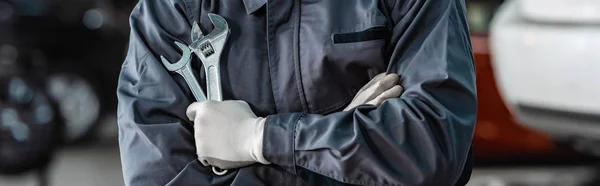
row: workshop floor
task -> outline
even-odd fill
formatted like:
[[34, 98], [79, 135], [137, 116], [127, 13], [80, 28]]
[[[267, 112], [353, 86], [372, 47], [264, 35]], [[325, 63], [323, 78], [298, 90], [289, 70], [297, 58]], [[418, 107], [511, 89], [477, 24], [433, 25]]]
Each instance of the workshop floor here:
[[[118, 148], [116, 145], [104, 145], [81, 149], [66, 149], [59, 152], [56, 159], [50, 171], [50, 186], [116, 186], [123, 185]], [[528, 186], [557, 186], [584, 185], [583, 183], [595, 177], [595, 170], [589, 167], [581, 166], [575, 166], [573, 167], [536, 167], [514, 168], [478, 168], [474, 171], [471, 183], [467, 186], [507, 186], [511, 185]], [[6, 177], [0, 177], [0, 186], [36, 186], [35, 174], [28, 174], [23, 176], [10, 178]]]
[[[119, 151], [117, 145], [101, 145], [103, 146], [81, 149], [66, 149], [59, 151], [49, 171], [49, 186], [116, 186], [123, 185], [122, 173], [120, 163]], [[37, 186], [35, 173], [32, 173], [17, 177], [0, 177], [0, 186]]]

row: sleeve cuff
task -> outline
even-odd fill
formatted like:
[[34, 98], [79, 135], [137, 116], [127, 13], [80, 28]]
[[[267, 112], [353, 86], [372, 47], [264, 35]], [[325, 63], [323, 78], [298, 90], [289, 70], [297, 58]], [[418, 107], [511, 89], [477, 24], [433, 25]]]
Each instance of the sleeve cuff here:
[[302, 115], [299, 113], [287, 113], [285, 114], [280, 114], [267, 116], [264, 129], [263, 148], [263, 154], [266, 159], [272, 163], [277, 165], [283, 168], [287, 171], [296, 175], [294, 154], [295, 148], [295, 127]]

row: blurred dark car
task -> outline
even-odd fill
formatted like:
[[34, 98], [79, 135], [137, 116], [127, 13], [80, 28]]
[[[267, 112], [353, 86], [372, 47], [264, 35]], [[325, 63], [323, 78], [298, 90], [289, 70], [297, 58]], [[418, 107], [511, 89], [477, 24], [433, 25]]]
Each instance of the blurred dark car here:
[[65, 138], [66, 143], [72, 143], [93, 137], [92, 133], [99, 125], [106, 114], [113, 114], [116, 107], [116, 101], [115, 90], [119, 71], [126, 52], [128, 37], [128, 16], [132, 8], [137, 1], [123, 0], [11, 0], [14, 5], [12, 18], [13, 40], [18, 42], [11, 43], [19, 50], [19, 62], [27, 76], [35, 76], [45, 80], [46, 91], [52, 99], [58, 103], [60, 112], [65, 124]]

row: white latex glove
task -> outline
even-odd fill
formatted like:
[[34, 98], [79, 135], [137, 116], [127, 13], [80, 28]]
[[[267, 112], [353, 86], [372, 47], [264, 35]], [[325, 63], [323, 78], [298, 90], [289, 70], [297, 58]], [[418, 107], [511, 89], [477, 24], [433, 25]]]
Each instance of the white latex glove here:
[[234, 100], [236, 101], [211, 101], [197, 102], [190, 105], [187, 109], [186, 114], [190, 120], [194, 122], [196, 149], [199, 161], [205, 166], [211, 165], [223, 169], [228, 169], [237, 168], [253, 164], [257, 162], [264, 164], [271, 164], [264, 157], [262, 153], [263, 130], [265, 122], [265, 118], [257, 117], [246, 102]]
[[388, 74], [384, 72], [377, 75], [369, 82], [360, 89], [357, 94], [352, 101], [343, 111], [347, 111], [352, 109], [360, 105], [367, 104], [378, 106], [386, 100], [390, 98], [396, 98], [400, 96], [404, 89], [398, 84], [399, 80], [399, 76], [396, 74]]

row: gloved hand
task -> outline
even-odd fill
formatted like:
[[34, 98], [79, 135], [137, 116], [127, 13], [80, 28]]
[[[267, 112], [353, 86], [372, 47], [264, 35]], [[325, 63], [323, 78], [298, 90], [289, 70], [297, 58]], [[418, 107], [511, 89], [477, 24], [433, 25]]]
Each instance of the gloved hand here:
[[378, 106], [386, 100], [390, 98], [396, 98], [400, 96], [404, 89], [399, 85], [398, 86], [399, 76], [396, 74], [388, 74], [384, 72], [377, 75], [369, 82], [360, 89], [357, 94], [352, 101], [343, 111], [347, 111], [352, 109], [360, 105], [367, 104]]
[[228, 169], [237, 168], [253, 164], [257, 162], [264, 164], [271, 164], [264, 157], [262, 153], [263, 130], [265, 122], [265, 118], [257, 117], [245, 101], [211, 101], [197, 102], [190, 105], [185, 113], [189, 119], [194, 121], [196, 149], [199, 161], [205, 166], [211, 165], [223, 169]]

